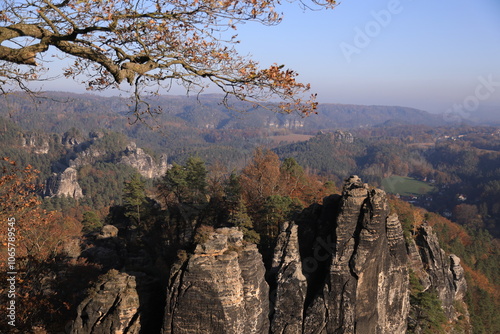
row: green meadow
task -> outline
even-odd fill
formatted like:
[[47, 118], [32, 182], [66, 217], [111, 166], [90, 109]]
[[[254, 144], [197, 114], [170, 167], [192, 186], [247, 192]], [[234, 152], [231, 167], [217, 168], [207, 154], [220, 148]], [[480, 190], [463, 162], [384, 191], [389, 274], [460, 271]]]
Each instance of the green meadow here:
[[403, 196], [422, 195], [432, 191], [434, 187], [422, 181], [417, 180], [409, 177], [403, 177], [394, 175], [389, 177], [382, 180], [382, 186], [385, 191], [389, 193], [398, 194]]

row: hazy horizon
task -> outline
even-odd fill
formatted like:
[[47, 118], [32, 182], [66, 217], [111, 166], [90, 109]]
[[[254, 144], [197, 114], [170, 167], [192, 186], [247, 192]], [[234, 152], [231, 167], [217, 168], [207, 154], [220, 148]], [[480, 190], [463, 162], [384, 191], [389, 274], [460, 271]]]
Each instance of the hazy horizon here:
[[[304, 11], [296, 4], [286, 3], [277, 8], [284, 13], [283, 22], [276, 26], [266, 27], [252, 22], [241, 26], [237, 30], [241, 42], [236, 48], [242, 55], [251, 54], [264, 68], [274, 63], [283, 64], [299, 73], [299, 80], [311, 84], [311, 92], [318, 93], [318, 101], [324, 103], [403, 106], [419, 109], [434, 113], [444, 113], [456, 111], [465, 118], [486, 109], [494, 111], [500, 103], [500, 4], [493, 0], [481, 0], [473, 2], [444, 0], [437, 3], [427, 0], [416, 2], [405, 0], [374, 1], [367, 3], [360, 0], [349, 0], [341, 2], [336, 9], [325, 11]], [[59, 90], [73, 92], [85, 92], [83, 85], [70, 79], [59, 79], [36, 86], [48, 90]], [[173, 87], [169, 93], [182, 96], [185, 92], [182, 87]], [[56, 61], [50, 74], [59, 70], [62, 62]], [[104, 95], [113, 94], [113, 89]]]

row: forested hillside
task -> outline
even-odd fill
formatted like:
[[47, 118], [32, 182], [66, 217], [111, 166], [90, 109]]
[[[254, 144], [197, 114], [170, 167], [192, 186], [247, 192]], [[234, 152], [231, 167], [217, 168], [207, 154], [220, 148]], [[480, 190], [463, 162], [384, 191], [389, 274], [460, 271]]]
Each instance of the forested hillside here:
[[[397, 107], [326, 106], [319, 109], [320, 114], [304, 118], [269, 115], [256, 110], [248, 114], [224, 110], [207, 95], [199, 101], [182, 97], [160, 98], [156, 100], [164, 113], [143, 121], [129, 119], [125, 100], [84, 95], [51, 93], [51, 97], [36, 101], [17, 97], [0, 101], [0, 157], [4, 158], [0, 197], [4, 208], [2, 218], [14, 214], [24, 220], [20, 270], [27, 273], [21, 291], [24, 305], [44, 304], [52, 319], [74, 320], [84, 295], [60, 289], [55, 280], [59, 278], [83, 290], [98, 281], [99, 275], [112, 269], [145, 273], [147, 280], [137, 284], [146, 289], [167, 290], [165, 277], [176, 270], [178, 261], [185, 263], [221, 228], [239, 228], [245, 245], [232, 245], [231, 251], [241, 252], [247, 245], [256, 244], [267, 269], [271, 268], [278, 238], [286, 222], [295, 221], [305, 232], [311, 217], [317, 217], [319, 208], [335, 202], [322, 201], [330, 195], [339, 193], [346, 178], [356, 173], [372, 187], [382, 187], [393, 196], [390, 200], [391, 212], [398, 213], [407, 241], [421, 237], [421, 227], [429, 225], [438, 233], [442, 249], [461, 258], [468, 287], [466, 298], [474, 333], [492, 333], [500, 329], [500, 320], [494, 311], [500, 306], [498, 285], [500, 218], [500, 132], [499, 128], [464, 125], [456, 127], [430, 126], [428, 114]], [[432, 317], [440, 307], [435, 295], [429, 292], [410, 274], [412, 313], [411, 331], [423, 326], [430, 332], [447, 332], [446, 317]], [[36, 325], [59, 331], [65, 323], [51, 321], [44, 313], [27, 311], [19, 313], [20, 319], [34, 319], [26, 324], [26, 332]], [[387, 118], [406, 119], [406, 124], [385, 123]], [[452, 324], [457, 328], [467, 328], [467, 322], [462, 318]], [[155, 325], [163, 315], [147, 311]], [[9, 192], [14, 192], [21, 206], [13, 205]], [[366, 124], [347, 121], [361, 117]], [[165, 308], [164, 299], [153, 304]], [[410, 111], [416, 118], [407, 118]], [[161, 294], [151, 298], [165, 298]]]
[[[330, 104], [320, 104], [315, 117], [305, 117], [295, 114], [290, 115], [274, 113], [247, 103], [233, 101], [237, 110], [244, 110], [248, 112], [239, 112], [229, 109], [221, 103], [221, 95], [208, 95], [194, 96], [156, 96], [145, 100], [152, 106], [152, 113], [159, 113], [154, 121], [164, 125], [188, 126], [200, 129], [216, 129], [220, 130], [258, 128], [276, 129], [281, 128], [303, 131], [317, 131], [322, 129], [343, 128], [351, 128], [381, 125], [389, 121], [404, 124], [444, 125], [443, 116], [433, 115], [424, 111], [410, 108], [389, 106], [373, 106]], [[84, 131], [89, 131], [95, 127], [117, 130], [126, 130], [126, 121], [131, 109], [129, 99], [117, 97], [102, 97], [97, 95], [47, 92], [37, 97], [31, 97], [21, 93], [0, 99], [0, 108], [5, 114], [21, 123], [25, 129], [42, 129], [52, 132], [63, 132], [65, 127], [77, 126]], [[44, 116], [38, 118], [36, 123], [33, 117], [35, 112]], [[89, 114], [97, 114], [98, 117], [88, 118]]]
[[[227, 166], [229, 170], [240, 170], [251, 157], [254, 149], [260, 146], [272, 148], [282, 159], [290, 157], [312, 172], [328, 177], [338, 185], [348, 175], [357, 174], [371, 184], [386, 187], [388, 191], [400, 194], [417, 204], [473, 227], [485, 228], [495, 235], [499, 233], [499, 165], [500, 131], [494, 127], [478, 127], [464, 125], [459, 127], [440, 127], [425, 125], [381, 125], [365, 128], [346, 129], [348, 123], [342, 123], [342, 131], [324, 119], [339, 121], [345, 115], [349, 120], [357, 112], [372, 113], [368, 119], [397, 118], [396, 108], [330, 105], [323, 106], [326, 112], [306, 118], [287, 117], [255, 110], [251, 113], [237, 113], [223, 108], [214, 96], [203, 96], [199, 99], [184, 97], [159, 97], [150, 102], [161, 107], [162, 113], [143, 122], [128, 118], [126, 100], [86, 95], [51, 93], [46, 97], [35, 101], [25, 96], [10, 96], [2, 101], [2, 154], [11, 157], [23, 165], [31, 164], [40, 170], [43, 182], [60, 167], [56, 161], [68, 158], [68, 141], [85, 142], [93, 132], [106, 131], [116, 137], [107, 137], [108, 155], [118, 154], [132, 140], [157, 160], [162, 153], [168, 157], [168, 162], [184, 163], [190, 156], [198, 156], [209, 164], [219, 163]], [[100, 167], [105, 175], [114, 175], [112, 160], [101, 158]], [[88, 165], [81, 175], [93, 174]], [[421, 113], [411, 112], [428, 120], [433, 119]], [[81, 179], [85, 187], [90, 189], [90, 181]], [[400, 116], [410, 122], [405, 110]], [[319, 123], [323, 129], [319, 133]], [[117, 189], [113, 186], [106, 189]]]

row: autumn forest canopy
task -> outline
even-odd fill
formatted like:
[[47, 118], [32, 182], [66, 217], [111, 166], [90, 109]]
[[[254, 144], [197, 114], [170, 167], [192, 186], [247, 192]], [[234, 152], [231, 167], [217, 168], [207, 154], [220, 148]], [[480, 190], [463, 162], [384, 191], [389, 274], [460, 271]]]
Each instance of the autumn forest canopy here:
[[[269, 26], [281, 24], [280, 0], [4, 0], [0, 4], [0, 221], [12, 224], [0, 231], [0, 281], [8, 280], [8, 265], [15, 260], [16, 280], [12, 298], [0, 288], [0, 305], [16, 300], [17, 332], [62, 332], [67, 325], [78, 331], [77, 319], [90, 319], [82, 305], [115, 284], [97, 283], [126, 276], [133, 280], [126, 290], [137, 294], [137, 315], [132, 316], [144, 333], [166, 333], [168, 294], [179, 293], [186, 268], [199, 277], [191, 261], [203, 250], [202, 261], [246, 261], [251, 257], [262, 267], [260, 291], [268, 308], [279, 294], [267, 293], [261, 287], [278, 288], [280, 279], [303, 283], [302, 306], [318, 308], [329, 303], [321, 296], [335, 285], [328, 282], [332, 264], [343, 244], [359, 248], [362, 233], [370, 232], [373, 217], [380, 218], [382, 234], [391, 229], [391, 238], [372, 238], [387, 244], [399, 239], [404, 261], [411, 259], [406, 252], [414, 246], [417, 258], [426, 245], [414, 243], [432, 227], [436, 232], [435, 243], [446, 259], [453, 253], [462, 260], [461, 276], [452, 282], [467, 281], [468, 289], [454, 306], [458, 313], [446, 318], [439, 289], [430, 278], [420, 277], [428, 268], [422, 263], [421, 273], [410, 270], [406, 263], [400, 267], [411, 311], [402, 321], [410, 333], [446, 333], [453, 327], [458, 332], [493, 333], [500, 329], [499, 305], [500, 247], [500, 129], [494, 125], [448, 124], [443, 117], [404, 107], [317, 104], [308, 84], [297, 81], [298, 74], [279, 61], [267, 68], [238, 51], [238, 26], [251, 22]], [[81, 83], [90, 92], [113, 89], [131, 92], [132, 104], [125, 98], [36, 91], [31, 83], [53, 79], [52, 75]], [[338, 4], [333, 0], [289, 0], [305, 10], [332, 9]], [[356, 192], [367, 196], [353, 214], [342, 216]], [[359, 268], [345, 272], [352, 284], [371, 278]], [[196, 97], [161, 95], [177, 84]], [[333, 240], [319, 262], [315, 253], [322, 238]], [[230, 272], [257, 272], [257, 266], [220, 271], [226, 279]], [[317, 267], [310, 273], [303, 269], [307, 258], [315, 259]], [[205, 281], [194, 303], [203, 299], [203, 290], [218, 291]], [[124, 293], [107, 313], [115, 312], [122, 300], [134, 300]], [[351, 220], [355, 229], [343, 236], [344, 220]], [[155, 129], [140, 121], [154, 113]], [[350, 265], [365, 255], [358, 251], [344, 263]], [[383, 215], [375, 214], [375, 197], [381, 199]], [[277, 308], [263, 315], [266, 322], [278, 316]], [[52, 63], [64, 64], [61, 73], [53, 74]], [[276, 264], [280, 265], [294, 271], [283, 274]], [[10, 251], [10, 240], [15, 241], [16, 255]], [[216, 87], [220, 94], [202, 95]], [[295, 318], [309, 314], [304, 307]], [[367, 291], [357, 290], [354, 300]], [[128, 307], [125, 316], [133, 314]]]

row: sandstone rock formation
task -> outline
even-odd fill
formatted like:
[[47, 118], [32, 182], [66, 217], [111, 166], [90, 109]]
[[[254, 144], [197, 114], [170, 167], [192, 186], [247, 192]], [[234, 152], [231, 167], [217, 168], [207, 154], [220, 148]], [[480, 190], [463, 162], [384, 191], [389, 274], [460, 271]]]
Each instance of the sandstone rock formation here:
[[[168, 281], [163, 275], [160, 279], [166, 286], [165, 311], [158, 319], [156, 330], [147, 333], [176, 334], [206, 333], [215, 334], [235, 333], [250, 334], [264, 333], [279, 334], [389, 333], [393, 334], [406, 333], [409, 322], [418, 333], [418, 319], [408, 319], [411, 311], [409, 274], [410, 270], [418, 276], [424, 290], [436, 291], [451, 326], [459, 318], [466, 322], [468, 315], [455, 309], [456, 305], [462, 304], [466, 289], [463, 269], [457, 256], [445, 254], [430, 226], [423, 224], [413, 237], [406, 240], [397, 215], [391, 213], [385, 192], [378, 189], [371, 189], [354, 175], [346, 181], [341, 195], [333, 195], [325, 198], [323, 205], [315, 204], [308, 208], [295, 221], [281, 224], [273, 256], [266, 271], [262, 257], [256, 246], [243, 242], [243, 233], [236, 228], [221, 228], [203, 233], [191, 254], [183, 253], [171, 269]], [[146, 332], [148, 309], [158, 309], [157, 304], [150, 304], [150, 298], [142, 298], [138, 307], [137, 296], [143, 291], [133, 286], [134, 277], [123, 273], [102, 280], [92, 298], [88, 298], [80, 305], [72, 333], [103, 333], [119, 328], [131, 333]], [[109, 226], [96, 239], [95, 254], [110, 249], [125, 267], [136, 264], [148, 258], [127, 254], [126, 245], [117, 246], [120, 238], [116, 228]], [[146, 296], [156, 289], [149, 285]], [[151, 269], [152, 263], [142, 265]], [[467, 326], [462, 326], [468, 334]]]
[[305, 124], [305, 120], [303, 118], [299, 117], [282, 117], [278, 114], [279, 115], [272, 115], [268, 117], [264, 124], [265, 127], [274, 128], [297, 129], [303, 128]]
[[[330, 223], [330, 235], [322, 233], [315, 236], [316, 242], [329, 240], [326, 250], [331, 253], [331, 257], [320, 259], [327, 264], [322, 274], [320, 269], [310, 273], [309, 282], [321, 282], [319, 286], [311, 287], [312, 296], [305, 314], [303, 333], [404, 333], [406, 329], [406, 316], [409, 309], [407, 256], [402, 229], [396, 216], [390, 215], [387, 201], [384, 191], [376, 189], [371, 190], [356, 177], [351, 177], [345, 184], [341, 198], [336, 207], [329, 208], [337, 212], [335, 218]], [[317, 276], [323, 276], [321, 281]]]
[[168, 168], [165, 155], [162, 155], [159, 163], [156, 163], [153, 158], [149, 155], [145, 153], [143, 149], [137, 147], [135, 143], [131, 142], [127, 147], [124, 152], [122, 157], [120, 158], [119, 162], [130, 166], [137, 169], [139, 173], [143, 176], [147, 178], [156, 178], [164, 175]]
[[453, 308], [454, 302], [462, 302], [466, 288], [463, 272], [456, 255], [446, 256], [429, 226], [423, 226], [415, 241], [411, 240], [406, 241], [397, 215], [390, 213], [386, 195], [382, 190], [370, 188], [354, 175], [345, 182], [342, 195], [326, 198], [323, 206], [313, 206], [298, 227], [294, 224], [284, 224], [279, 235], [270, 272], [272, 289], [271, 298], [272, 303], [271, 333], [406, 333], [408, 315], [410, 310], [409, 289], [409, 269], [417, 273], [425, 289], [432, 289], [437, 292], [449, 321], [453, 322], [457, 316]]
[[76, 319], [71, 326], [70, 334], [86, 334], [90, 333], [97, 334], [122, 333], [138, 334], [141, 328], [140, 324], [139, 297], [136, 288], [136, 281], [135, 277], [125, 273], [120, 273], [115, 270], [111, 270], [108, 274], [104, 275], [100, 280], [89, 296], [78, 306]]
[[272, 306], [274, 311], [271, 332], [282, 334], [289, 333], [300, 333], [302, 329], [302, 321], [307, 290], [307, 283], [306, 278], [302, 272], [302, 264], [299, 251], [298, 230], [298, 225], [286, 223], [281, 228], [281, 232], [278, 238], [274, 254], [271, 273], [276, 275], [275, 289], [271, 296], [271, 301], [275, 301]]
[[74, 157], [67, 162], [70, 167], [77, 168], [87, 165], [91, 165], [101, 160], [101, 158], [105, 156], [106, 152], [102, 150], [96, 148], [91, 145], [83, 150], [76, 153], [76, 157]]
[[463, 301], [467, 287], [464, 275], [464, 271], [460, 264], [460, 259], [456, 256], [452, 254], [448, 255], [441, 249], [436, 235], [432, 230], [431, 226], [424, 224], [418, 229], [416, 240], [423, 265], [426, 270], [430, 284], [437, 293], [443, 308], [448, 318], [453, 319], [455, 315], [454, 301]]
[[354, 136], [349, 132], [338, 130], [336, 132], [335, 130], [334, 136], [335, 140], [345, 143], [353, 143], [354, 141]]
[[[83, 197], [82, 189], [78, 183], [77, 170], [81, 167], [88, 165], [92, 165], [100, 161], [106, 161], [107, 152], [92, 145], [97, 140], [104, 136], [100, 133], [91, 133], [92, 140], [83, 143], [74, 137], [70, 137], [65, 134], [63, 142], [69, 149], [73, 149], [53, 168], [62, 172], [55, 173], [46, 181], [45, 196], [52, 197], [67, 196], [78, 199]], [[156, 163], [152, 157], [146, 153], [132, 141], [128, 147], [123, 151], [117, 161], [113, 160], [112, 161], [125, 164], [137, 169], [140, 174], [147, 178], [155, 178], [164, 175], [168, 167], [165, 155], [161, 155], [161, 162]]]
[[72, 167], [68, 167], [61, 173], [55, 173], [47, 180], [46, 184], [46, 188], [45, 195], [50, 197], [59, 196], [66, 196], [78, 199], [83, 197], [83, 193], [77, 179], [77, 170]]
[[70, 129], [64, 133], [60, 139], [60, 143], [65, 147], [68, 149], [76, 148], [81, 145], [85, 143], [85, 136], [81, 133], [79, 129], [75, 128]]
[[48, 137], [46, 136], [34, 133], [26, 133], [21, 135], [21, 146], [28, 149], [35, 154], [45, 154], [49, 153], [50, 146]]
[[226, 228], [217, 230], [208, 236], [208, 240], [200, 244], [190, 258], [181, 263], [172, 271], [167, 292], [167, 299], [166, 312], [164, 320], [163, 333], [189, 334], [202, 333], [239, 333], [244, 334], [268, 332], [269, 322], [268, 286], [264, 279], [265, 271], [261, 257], [255, 245], [242, 245], [243, 234], [239, 230]]
[[99, 239], [101, 239], [114, 238], [118, 236], [118, 232], [119, 232], [118, 228], [112, 225], [104, 225], [99, 233], [96, 238]]

